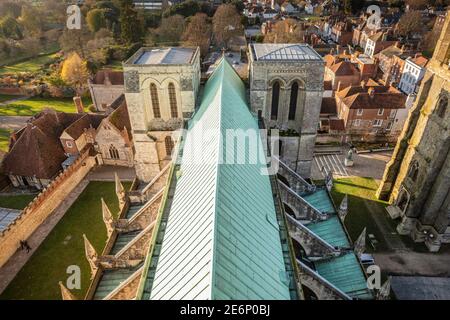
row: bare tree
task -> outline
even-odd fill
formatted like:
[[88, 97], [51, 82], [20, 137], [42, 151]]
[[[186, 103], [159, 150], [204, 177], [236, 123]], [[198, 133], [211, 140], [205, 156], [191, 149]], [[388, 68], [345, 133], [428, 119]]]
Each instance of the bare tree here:
[[303, 42], [304, 32], [301, 27], [301, 25], [295, 20], [291, 19], [287, 19], [282, 21], [278, 21], [273, 27], [271, 31], [264, 37], [264, 42], [269, 43], [294, 43]]
[[418, 11], [409, 11], [404, 14], [403, 14], [398, 23], [398, 32], [402, 35], [408, 37], [412, 34], [416, 32], [420, 31], [423, 26], [421, 13]]
[[410, 9], [417, 10], [421, 10], [426, 8], [429, 3], [429, 1], [427, 0], [407, 0], [406, 3], [408, 6], [409, 4]]
[[167, 42], [172, 43], [179, 42], [185, 28], [185, 24], [184, 17], [180, 15], [173, 15], [162, 19], [161, 24], [157, 31], [157, 33], [161, 42]]
[[211, 25], [206, 14], [202, 13], [198, 13], [191, 18], [186, 30], [183, 35], [183, 39], [186, 45], [191, 46], [196, 46], [200, 47], [201, 55], [205, 56], [209, 48], [212, 30]]
[[214, 15], [213, 20], [213, 27], [214, 37], [217, 44], [223, 46], [227, 49], [230, 39], [242, 32], [243, 27], [241, 23], [241, 18], [234, 5], [230, 4], [224, 4], [219, 6]]

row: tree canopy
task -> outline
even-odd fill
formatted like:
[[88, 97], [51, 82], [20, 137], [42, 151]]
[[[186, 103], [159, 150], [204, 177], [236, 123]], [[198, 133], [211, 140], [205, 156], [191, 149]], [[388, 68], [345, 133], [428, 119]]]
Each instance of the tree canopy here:
[[241, 18], [234, 5], [230, 4], [223, 4], [218, 7], [215, 13], [213, 19], [213, 29], [216, 43], [225, 47], [226, 48], [228, 47], [228, 43], [233, 37], [242, 33], [243, 27], [241, 23]]
[[78, 95], [81, 94], [82, 89], [88, 81], [89, 74], [86, 61], [82, 60], [80, 56], [76, 52], [72, 52], [63, 63], [61, 71], [61, 78], [67, 83], [73, 86], [77, 92]]

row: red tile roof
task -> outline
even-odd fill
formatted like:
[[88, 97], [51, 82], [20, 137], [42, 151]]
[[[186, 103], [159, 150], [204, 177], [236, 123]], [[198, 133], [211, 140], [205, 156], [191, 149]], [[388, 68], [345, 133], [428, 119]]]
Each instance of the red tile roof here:
[[321, 109], [320, 113], [323, 114], [337, 114], [337, 109], [336, 102], [335, 98], [331, 97], [326, 97], [322, 99]]
[[15, 142], [11, 143], [9, 152], [4, 157], [1, 167], [1, 171], [6, 174], [11, 174], [21, 176], [31, 177], [35, 176], [41, 179], [51, 179], [62, 169], [61, 164], [66, 158], [59, 139], [63, 130], [82, 116], [81, 114], [71, 114], [59, 112], [52, 110], [45, 110], [36, 116], [23, 128], [16, 133], [16, 138]]
[[406, 96], [392, 86], [384, 86], [369, 80], [364, 86], [350, 86], [341, 90], [336, 92], [336, 96], [348, 107], [352, 109], [378, 109], [382, 108], [389, 109], [400, 109], [405, 108]]

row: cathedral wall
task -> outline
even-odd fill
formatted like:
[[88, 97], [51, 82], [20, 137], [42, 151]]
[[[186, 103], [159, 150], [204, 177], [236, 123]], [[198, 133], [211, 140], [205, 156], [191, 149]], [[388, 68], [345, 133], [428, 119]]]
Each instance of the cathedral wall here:
[[[257, 114], [259, 110], [265, 120], [267, 128], [277, 128], [283, 131], [294, 130], [299, 134], [291, 137], [282, 137], [283, 145], [281, 158], [305, 177], [309, 177], [312, 163], [315, 142], [319, 120], [323, 91], [324, 63], [320, 61], [283, 62], [277, 61], [251, 61], [250, 97], [251, 111]], [[277, 80], [280, 84], [280, 91], [277, 120], [271, 120], [272, 94], [272, 86]], [[292, 85], [295, 81], [299, 84], [295, 120], [289, 120], [289, 111]]]

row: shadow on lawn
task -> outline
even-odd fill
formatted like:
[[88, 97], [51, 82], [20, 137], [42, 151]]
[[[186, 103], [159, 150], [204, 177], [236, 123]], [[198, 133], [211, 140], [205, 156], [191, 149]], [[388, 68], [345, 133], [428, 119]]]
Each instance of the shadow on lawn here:
[[2, 106], [0, 109], [0, 116], [30, 116], [36, 113], [36, 110], [32, 107], [27, 105], [17, 104], [8, 104], [10, 105]]

